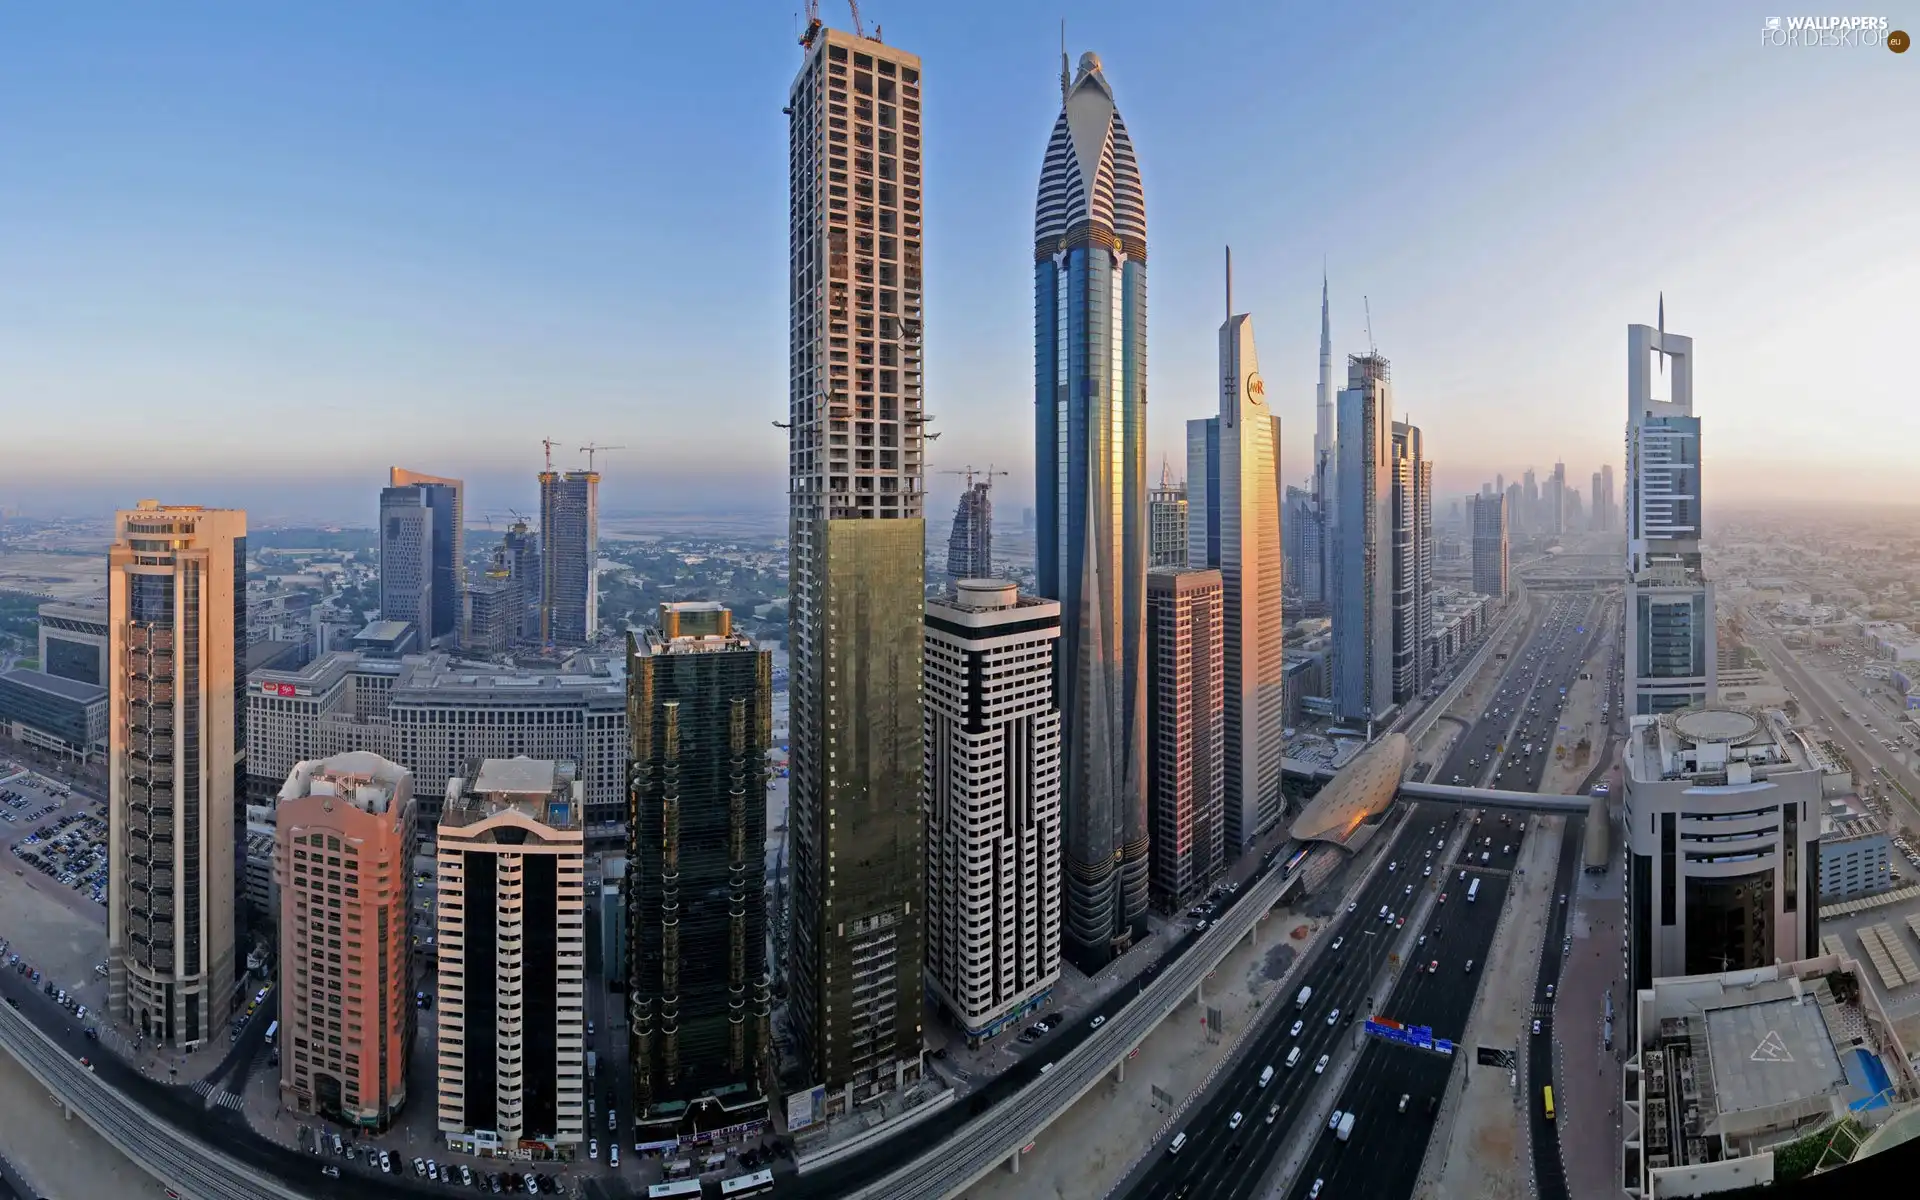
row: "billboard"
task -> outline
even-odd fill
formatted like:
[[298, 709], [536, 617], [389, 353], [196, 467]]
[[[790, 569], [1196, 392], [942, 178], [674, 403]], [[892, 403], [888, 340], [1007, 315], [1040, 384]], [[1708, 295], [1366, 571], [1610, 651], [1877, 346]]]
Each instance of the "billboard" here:
[[787, 1124], [789, 1132], [797, 1131], [811, 1126], [821, 1119], [824, 1114], [826, 1090], [824, 1085], [791, 1094], [787, 1101]]

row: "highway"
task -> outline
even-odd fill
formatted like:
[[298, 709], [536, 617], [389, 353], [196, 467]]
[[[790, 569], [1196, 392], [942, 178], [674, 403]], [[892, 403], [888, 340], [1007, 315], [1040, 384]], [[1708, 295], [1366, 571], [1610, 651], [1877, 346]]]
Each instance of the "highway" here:
[[[1548, 916], [1534, 988], [1533, 1016], [1541, 1022], [1539, 1035], [1530, 1035], [1528, 1046], [1528, 1105], [1535, 1190], [1538, 1200], [1567, 1200], [1568, 1190], [1563, 1161], [1557, 1142], [1557, 1127], [1545, 1117], [1543, 1088], [1555, 1080], [1553, 1003], [1547, 989], [1558, 980], [1565, 958], [1568, 907], [1557, 900]], [[1555, 888], [1557, 898], [1572, 895], [1580, 866], [1585, 817], [1568, 820], [1561, 846]]]

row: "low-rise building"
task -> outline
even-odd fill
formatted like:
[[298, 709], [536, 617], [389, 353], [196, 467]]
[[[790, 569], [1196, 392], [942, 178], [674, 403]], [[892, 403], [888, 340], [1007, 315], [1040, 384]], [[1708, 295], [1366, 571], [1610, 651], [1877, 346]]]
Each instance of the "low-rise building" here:
[[1635, 995], [1633, 1052], [1626, 1066], [1623, 1173], [1629, 1196], [1698, 1196], [1774, 1183], [1777, 1151], [1805, 1135], [1828, 1137], [1843, 1119], [1874, 1127], [1913, 1106], [1920, 1086], [1892, 1023], [1854, 961], [1836, 954], [1733, 971], [1658, 979]]
[[107, 688], [36, 670], [16, 669], [0, 674], [0, 730], [17, 740], [61, 756], [89, 763], [106, 752], [108, 735], [109, 695]]
[[108, 679], [108, 609], [105, 599], [78, 601], [55, 601], [39, 605], [38, 655], [41, 668], [49, 674], [96, 686], [105, 686]]
[[1892, 845], [1890, 835], [1879, 818], [1868, 812], [1855, 800], [1829, 799], [1822, 819], [1819, 868], [1820, 895], [1823, 903], [1884, 890], [1891, 885]]

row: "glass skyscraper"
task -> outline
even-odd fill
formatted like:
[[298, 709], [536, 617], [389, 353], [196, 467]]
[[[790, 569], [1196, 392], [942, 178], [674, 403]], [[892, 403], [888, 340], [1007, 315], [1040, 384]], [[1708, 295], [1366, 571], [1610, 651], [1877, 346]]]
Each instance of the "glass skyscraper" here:
[[1135, 153], [1097, 55], [1086, 53], [1070, 80], [1062, 63], [1063, 104], [1047, 147], [1038, 193], [1035, 236], [1036, 472], [1039, 591], [1063, 603], [1062, 635], [1056, 660], [1056, 693], [1063, 718], [1067, 897], [1065, 954], [1085, 970], [1099, 967], [1145, 933], [1148, 896], [1145, 747], [1145, 582], [1147, 563], [1146, 412], [1146, 229], [1144, 195]]

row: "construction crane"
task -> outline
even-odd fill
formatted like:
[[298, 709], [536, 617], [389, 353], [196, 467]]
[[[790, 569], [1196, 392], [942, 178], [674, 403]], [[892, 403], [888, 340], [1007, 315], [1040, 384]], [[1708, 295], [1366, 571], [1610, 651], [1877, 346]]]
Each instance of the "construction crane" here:
[[625, 449], [625, 446], [604, 446], [589, 442], [587, 446], [580, 447], [580, 451], [588, 456], [589, 472], [594, 471], [594, 456], [596, 452], [601, 452]]
[[1010, 472], [1002, 470], [995, 470], [990, 466], [984, 470], [977, 470], [969, 465], [963, 469], [947, 470], [939, 472], [945, 474], [962, 475], [966, 478], [968, 490], [974, 487], [976, 475], [986, 477], [988, 487], [991, 487], [991, 478], [995, 476], [1009, 476]]
[[[806, 13], [806, 27], [799, 40], [800, 46], [810, 50], [824, 28], [824, 24], [819, 15], [819, 0], [807, 0]], [[853, 30], [856, 35], [863, 39], [867, 37], [861, 20], [857, 0], [848, 0]], [[880, 28], [876, 25], [873, 40], [880, 41]]]
[[1366, 330], [1369, 347], [1369, 356], [1377, 356], [1377, 348], [1375, 344], [1371, 327], [1370, 302], [1369, 298], [1363, 295], [1363, 305], [1365, 309], [1366, 323]]
[[557, 444], [552, 438], [542, 439], [542, 444], [545, 451], [545, 473], [551, 474], [553, 471], [553, 466], [551, 456], [553, 447]]

